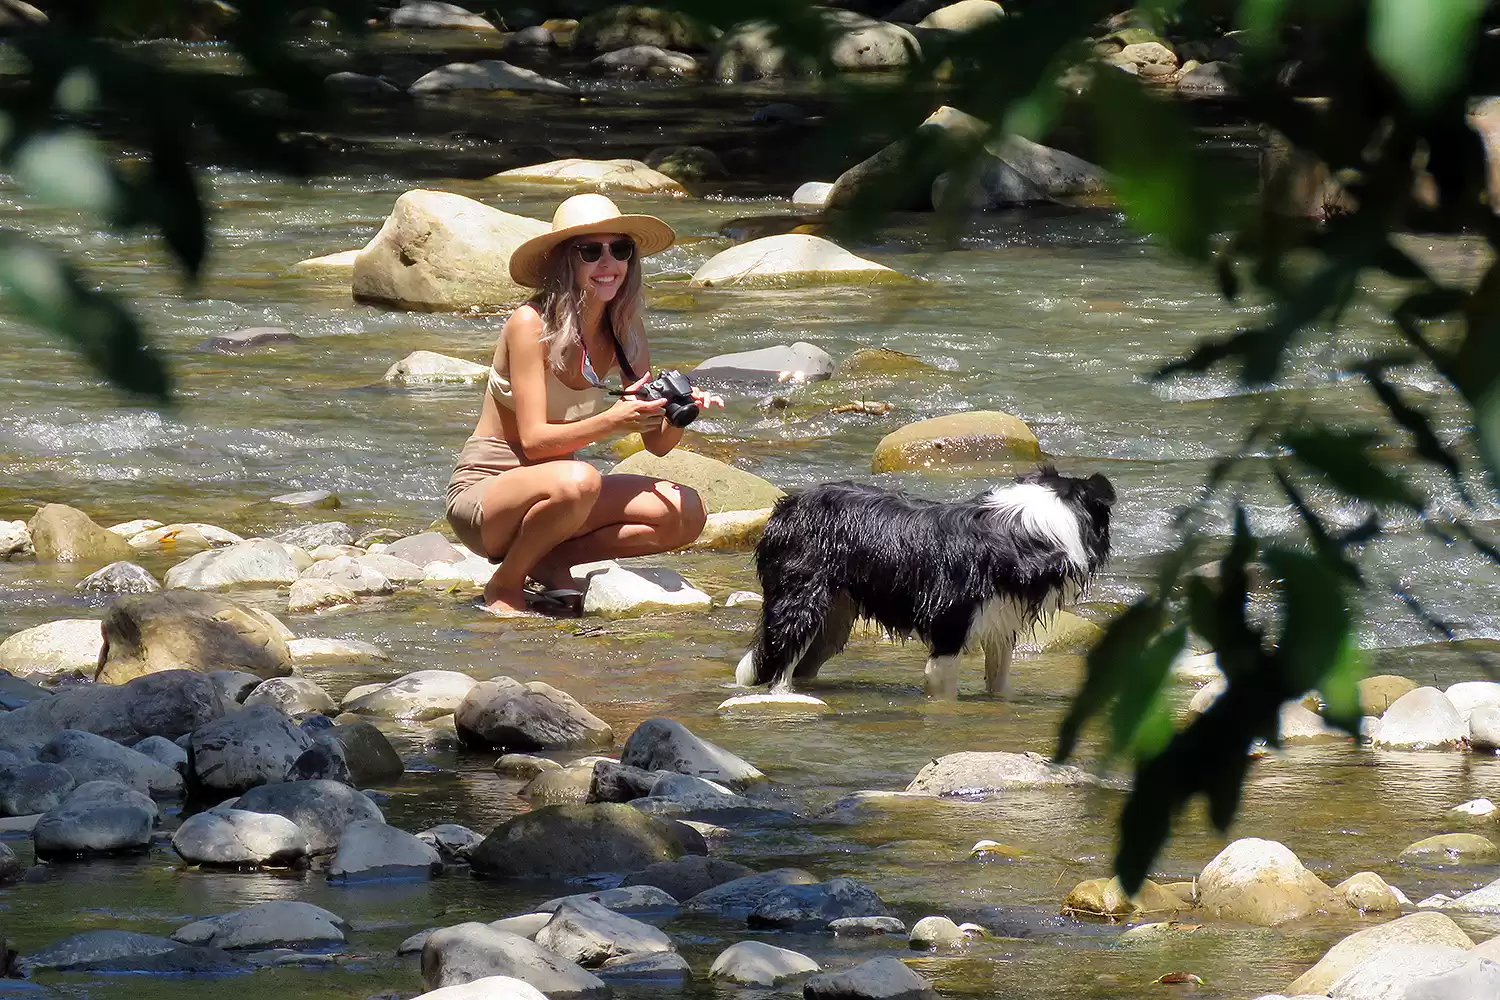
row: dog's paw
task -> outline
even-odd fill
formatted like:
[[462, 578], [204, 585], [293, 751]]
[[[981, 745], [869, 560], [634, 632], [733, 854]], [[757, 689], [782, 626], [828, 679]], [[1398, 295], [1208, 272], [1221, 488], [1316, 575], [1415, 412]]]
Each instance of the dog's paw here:
[[735, 673], [735, 683], [740, 686], [745, 687], [757, 686], [758, 680], [755, 659], [755, 650], [751, 649], [743, 656], [737, 665]]

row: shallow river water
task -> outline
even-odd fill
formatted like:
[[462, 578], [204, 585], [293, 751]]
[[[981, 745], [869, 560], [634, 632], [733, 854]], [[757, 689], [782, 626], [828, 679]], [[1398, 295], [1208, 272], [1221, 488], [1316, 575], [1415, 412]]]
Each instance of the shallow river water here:
[[[1358, 920], [1267, 930], [1208, 925], [1165, 946], [1119, 948], [1116, 928], [1061, 919], [1058, 904], [1074, 882], [1107, 874], [1121, 793], [1058, 791], [985, 801], [831, 807], [852, 791], [902, 789], [928, 759], [962, 749], [1051, 751], [1057, 724], [1082, 671], [1078, 656], [1024, 656], [1015, 668], [1012, 703], [986, 701], [970, 668], [958, 703], [930, 702], [920, 692], [922, 649], [859, 638], [811, 689], [837, 710], [830, 718], [743, 719], [715, 715], [755, 619], [743, 608], [615, 622], [495, 623], [460, 598], [408, 592], [323, 616], [285, 616], [285, 594], [246, 593], [303, 635], [364, 639], [388, 650], [387, 661], [311, 672], [336, 698], [353, 685], [430, 667], [544, 680], [568, 691], [625, 735], [642, 719], [666, 714], [754, 762], [771, 776], [770, 798], [800, 818], [739, 824], [718, 853], [758, 868], [793, 865], [870, 883], [907, 923], [932, 912], [982, 921], [1008, 932], [961, 954], [915, 960], [945, 995], [1031, 998], [1156, 996], [1155, 977], [1179, 970], [1202, 976], [1198, 997], [1249, 997], [1282, 987]], [[1155, 387], [1148, 373], [1201, 337], [1245, 320], [1218, 297], [1210, 275], [1181, 266], [1104, 210], [985, 219], [948, 251], [917, 242], [909, 225], [858, 252], [925, 280], [906, 288], [745, 292], [687, 289], [685, 276], [729, 242], [719, 229], [736, 218], [791, 213], [784, 190], [776, 198], [620, 199], [667, 219], [685, 239], [653, 262], [651, 336], [656, 363], [686, 368], [713, 354], [805, 339], [842, 360], [864, 345], [907, 351], [934, 367], [928, 375], [835, 380], [786, 392], [786, 407], [744, 394], [696, 426], [688, 444], [788, 487], [850, 477], [946, 498], [973, 493], [1008, 467], [871, 476], [869, 458], [880, 436], [913, 419], [964, 409], [1002, 409], [1024, 417], [1061, 468], [1105, 472], [1116, 485], [1115, 557], [1083, 612], [1097, 618], [1138, 591], [1156, 555], [1173, 545], [1171, 516], [1264, 408], [1295, 407], [1357, 419], [1369, 409], [1358, 387], [1328, 379], [1328, 361], [1310, 351], [1273, 390], [1245, 394], [1226, 378]], [[0, 320], [0, 518], [27, 518], [37, 503], [69, 502], [105, 525], [137, 517], [211, 522], [247, 535], [335, 517], [357, 526], [419, 531], [441, 516], [443, 486], [480, 401], [477, 387], [402, 388], [381, 381], [387, 366], [417, 348], [483, 361], [493, 347], [497, 318], [391, 312], [352, 303], [346, 281], [286, 274], [296, 260], [364, 244], [402, 192], [418, 185], [457, 192], [521, 214], [549, 218], [556, 191], [366, 171], [304, 184], [223, 169], [207, 178], [216, 211], [213, 259], [203, 284], [185, 291], [149, 240], [99, 235], [80, 221], [0, 192], [0, 217], [42, 229], [141, 307], [178, 378], [178, 406], [169, 412], [123, 404], [56, 341]], [[231, 989], [245, 996], [410, 996], [421, 991], [415, 959], [395, 959], [395, 944], [421, 928], [520, 913], [567, 887], [449, 877], [427, 883], [333, 888], [316, 875], [206, 873], [183, 865], [164, 843], [144, 857], [61, 866], [49, 882], [0, 890], [0, 928], [21, 952], [76, 931], [109, 926], [163, 934], [193, 919], [274, 898], [315, 901], [353, 922], [348, 949], [217, 984], [159, 978], [43, 975], [39, 984], [0, 982], [0, 996], [185, 997]], [[1281, 839], [1326, 880], [1373, 869], [1414, 899], [1494, 881], [1500, 869], [1408, 869], [1393, 860], [1406, 843], [1451, 829], [1447, 808], [1500, 789], [1500, 763], [1486, 758], [1325, 746], [1290, 750], [1256, 762], [1233, 835]], [[410, 771], [383, 792], [388, 820], [410, 831], [452, 821], [483, 831], [528, 806], [490, 769], [495, 755], [458, 752], [438, 730], [391, 728]], [[1374, 562], [1476, 638], [1500, 638], [1500, 577], [1410, 531]], [[1364, 637], [1378, 669], [1444, 685], [1485, 676], [1473, 658], [1441, 645], [1395, 602], [1374, 607]], [[72, 590], [87, 569], [0, 563], [0, 635], [56, 618], [96, 615], [105, 600]], [[1162, 880], [1190, 879], [1224, 844], [1193, 807], [1157, 867]], [[716, 598], [756, 585], [747, 554], [661, 557]], [[243, 326], [283, 326], [303, 339], [235, 357], [194, 350], [202, 339]], [[669, 930], [699, 973], [743, 928], [711, 921], [675, 921]], [[770, 935], [834, 967], [903, 942]], [[337, 492], [337, 512], [291, 513], [261, 501], [303, 488]], [[1020, 849], [1013, 861], [971, 861], [969, 846], [986, 837]], [[891, 403], [885, 416], [830, 415], [830, 405], [861, 398]], [[1264, 502], [1253, 513], [1269, 530], [1292, 528], [1290, 513]], [[1356, 307], [1352, 323], [1362, 336], [1381, 336], [1373, 306]], [[1457, 271], [1470, 267], [1461, 248], [1440, 248]], [[1458, 414], [1443, 415], [1445, 434], [1461, 430]], [[1468, 922], [1477, 940], [1500, 927]], [[701, 980], [687, 994], [723, 993]], [[29, 862], [30, 841], [9, 842]]]

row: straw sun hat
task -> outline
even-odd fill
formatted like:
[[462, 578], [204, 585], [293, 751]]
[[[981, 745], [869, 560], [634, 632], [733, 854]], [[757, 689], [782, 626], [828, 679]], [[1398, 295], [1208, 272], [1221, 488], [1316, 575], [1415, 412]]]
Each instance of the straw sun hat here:
[[539, 288], [544, 284], [550, 254], [557, 247], [576, 237], [596, 233], [618, 233], [631, 237], [642, 257], [665, 250], [675, 241], [675, 233], [667, 223], [653, 216], [622, 214], [610, 199], [600, 194], [585, 193], [569, 197], [560, 204], [554, 214], [551, 232], [534, 237], [521, 244], [512, 254], [509, 265], [510, 277], [521, 286]]

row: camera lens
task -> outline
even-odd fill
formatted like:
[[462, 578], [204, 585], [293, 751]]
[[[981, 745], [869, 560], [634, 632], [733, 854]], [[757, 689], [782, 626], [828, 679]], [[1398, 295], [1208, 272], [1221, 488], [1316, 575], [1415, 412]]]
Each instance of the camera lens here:
[[669, 423], [673, 426], [680, 428], [684, 428], [696, 420], [700, 413], [700, 407], [695, 403], [690, 402], [681, 404], [669, 403], [666, 409], [666, 416]]

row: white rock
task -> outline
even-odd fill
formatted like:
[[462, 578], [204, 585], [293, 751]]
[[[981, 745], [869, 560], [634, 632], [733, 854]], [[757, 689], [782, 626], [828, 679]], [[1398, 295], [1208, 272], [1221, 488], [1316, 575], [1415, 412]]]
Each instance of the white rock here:
[[1199, 902], [1207, 915], [1265, 926], [1273, 926], [1312, 915], [1319, 910], [1346, 906], [1317, 876], [1303, 866], [1295, 854], [1280, 843], [1257, 838], [1244, 838], [1231, 843], [1204, 868], [1199, 879]]
[[290, 271], [322, 275], [349, 275], [353, 270], [356, 258], [365, 248], [356, 248], [302, 260], [291, 266]]
[[1443, 904], [1442, 908], [1450, 911], [1491, 915], [1500, 915], [1500, 879], [1483, 887], [1459, 896], [1448, 903]]
[[391, 366], [384, 374], [384, 381], [411, 384], [437, 384], [472, 383], [484, 380], [488, 377], [489, 366], [424, 350], [417, 350]]
[[940, 8], [919, 21], [917, 26], [921, 28], [960, 31], [971, 30], [1003, 19], [1005, 15], [1003, 7], [994, 0], [959, 0], [959, 2]]
[[686, 196], [687, 192], [679, 182], [651, 168], [641, 161], [629, 159], [597, 160], [570, 158], [504, 171], [491, 176], [489, 181], [503, 183], [510, 182], [565, 185], [573, 189], [609, 193], [616, 191]]
[[1496, 804], [1487, 798], [1478, 798], [1461, 804], [1452, 808], [1450, 812], [1470, 817], [1481, 818], [1493, 816], [1498, 811]]
[[614, 618], [635, 616], [654, 610], [706, 610], [713, 606], [709, 595], [692, 587], [680, 574], [666, 568], [624, 568], [619, 566], [589, 575], [583, 610], [585, 614]]
[[326, 638], [299, 638], [288, 641], [287, 646], [294, 664], [324, 663], [337, 662], [344, 663], [389, 660], [389, 654], [379, 646], [364, 641]]
[[62, 619], [17, 632], [0, 642], [0, 668], [17, 676], [38, 675], [49, 678], [75, 674], [92, 678], [97, 670], [104, 643], [101, 620], [96, 619]]
[[332, 544], [325, 543], [318, 545], [309, 552], [313, 562], [327, 561], [341, 557], [357, 558], [365, 554], [365, 550], [357, 546]]
[[1396, 699], [1382, 716], [1372, 735], [1372, 743], [1378, 747], [1409, 749], [1441, 749], [1451, 747], [1469, 736], [1467, 724], [1453, 704], [1441, 691], [1431, 687], [1420, 687]]
[[419, 995], [413, 1000], [549, 1000], [546, 995], [522, 980], [506, 976], [487, 976], [464, 984], [442, 987]]
[[304, 613], [353, 604], [356, 600], [356, 595], [348, 588], [332, 580], [309, 578], [300, 578], [292, 585], [287, 609], [291, 613]]
[[345, 696], [340, 710], [346, 712], [394, 719], [429, 720], [453, 714], [469, 693], [480, 682], [457, 671], [425, 670], [411, 673], [388, 683], [368, 690], [354, 689]]
[[424, 577], [424, 569], [409, 561], [386, 553], [368, 553], [355, 560], [358, 564], [375, 570], [396, 586], [400, 587], [420, 583]]
[[172, 552], [200, 551], [214, 547], [213, 543], [197, 529], [181, 523], [161, 526], [144, 530], [126, 538], [133, 549], [145, 552], [163, 551]]
[[441, 867], [441, 859], [436, 849], [409, 833], [376, 821], [362, 821], [351, 824], [343, 831], [337, 852], [328, 872], [329, 880], [426, 879]]
[[1416, 980], [1409, 985], [1401, 1000], [1493, 1000], [1500, 995], [1500, 962], [1484, 957], [1476, 957], [1458, 968], [1448, 972]]
[[828, 284], [866, 284], [912, 280], [886, 266], [860, 257], [821, 237], [803, 234], [783, 234], [749, 241], [721, 252], [702, 265], [693, 275], [690, 284], [699, 287], [788, 287]]
[[816, 961], [802, 954], [759, 941], [742, 941], [728, 947], [716, 957], [709, 971], [709, 978], [750, 985], [775, 986], [798, 976], [821, 971], [821, 967]]
[[297, 566], [282, 544], [264, 539], [256, 539], [231, 545], [226, 548], [200, 552], [168, 570], [164, 582], [167, 588], [178, 587], [203, 590], [242, 586], [288, 586], [298, 578]]
[[394, 590], [393, 583], [375, 568], [363, 562], [347, 556], [316, 562], [304, 570], [298, 582], [315, 581], [327, 581], [356, 596], [388, 594]]
[[1213, 652], [1198, 654], [1186, 654], [1178, 658], [1172, 665], [1171, 672], [1173, 677], [1182, 682], [1200, 685], [1223, 679], [1224, 676], [1217, 663], [1217, 654]]
[[761, 594], [750, 591], [734, 591], [725, 600], [725, 608], [741, 607], [758, 608], [763, 606], [764, 600]]
[[1187, 709], [1189, 715], [1199, 715], [1206, 711], [1227, 689], [1228, 684], [1227, 680], [1221, 676], [1206, 683], [1195, 692], [1189, 702]]
[[437, 587], [482, 590], [494, 574], [496, 566], [486, 559], [471, 555], [458, 562], [452, 563], [436, 561], [427, 564], [424, 568], [423, 585]]
[[833, 186], [832, 182], [810, 181], [800, 185], [792, 195], [792, 203], [796, 206], [817, 209], [823, 209], [826, 205]]
[[433, 29], [468, 30], [495, 33], [496, 27], [484, 18], [463, 7], [435, 0], [407, 0], [391, 12], [387, 22], [394, 27]]
[[[164, 523], [153, 519], [143, 518], [129, 521], [110, 526], [106, 529], [127, 539], [144, 531], [162, 527]], [[23, 524], [25, 522], [15, 522]]]
[[[1334, 1000], [1405, 1000], [1408, 988], [1414, 983], [1425, 978], [1457, 969], [1470, 959], [1464, 949], [1442, 945], [1416, 944], [1394, 946], [1368, 958], [1365, 962], [1333, 984], [1328, 994]], [[1454, 996], [1443, 1000], [1459, 1000]]]
[[408, 92], [414, 95], [428, 95], [468, 90], [574, 94], [573, 88], [528, 69], [500, 60], [481, 60], [475, 63], [451, 63], [428, 72], [412, 84]]
[[1479, 707], [1500, 706], [1500, 683], [1492, 681], [1469, 681], [1453, 684], [1444, 692], [1459, 714], [1466, 714]]
[[12, 521], [0, 521], [0, 561], [7, 561], [29, 557], [35, 554], [34, 545], [27, 522], [19, 520]]
[[186, 522], [185, 527], [193, 529], [206, 538], [216, 547], [224, 547], [242, 542], [246, 539], [235, 533], [214, 525], [200, 522]]
[[821, 715], [833, 713], [833, 709], [826, 702], [809, 695], [791, 692], [783, 693], [749, 694], [732, 696], [719, 704], [716, 710], [721, 713], [812, 713]]

